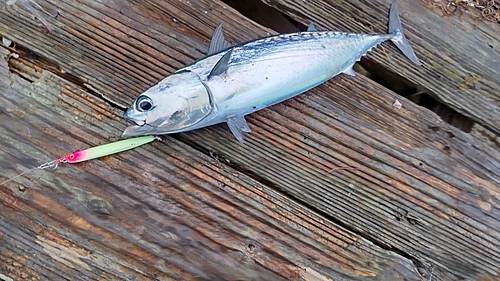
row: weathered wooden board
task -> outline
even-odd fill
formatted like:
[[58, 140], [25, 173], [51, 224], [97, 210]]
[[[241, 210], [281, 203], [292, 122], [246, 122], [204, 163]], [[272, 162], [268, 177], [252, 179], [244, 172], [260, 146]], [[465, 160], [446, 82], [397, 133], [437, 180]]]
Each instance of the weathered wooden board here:
[[[18, 280], [91, 280], [203, 280], [313, 280], [329, 278], [340, 280], [375, 278], [382, 280], [419, 280], [412, 261], [381, 248], [267, 186], [167, 135], [163, 142], [104, 159], [76, 165], [63, 165], [54, 171], [41, 170], [0, 187], [0, 273]], [[6, 63], [3, 59], [0, 63], [0, 96], [3, 102], [0, 117], [1, 174], [10, 176], [31, 166], [69, 152], [75, 147], [93, 146], [108, 141], [103, 137], [117, 134], [125, 122], [119, 118], [121, 112], [73, 85], [45, 71], [40, 77], [31, 77], [32, 84], [8, 72]]]
[[49, 7], [57, 8], [59, 15], [57, 20], [52, 20], [53, 31], [47, 34], [42, 34], [34, 21], [19, 20], [19, 14], [30, 17], [28, 13], [18, 8], [10, 8], [15, 11], [2, 11], [2, 34], [6, 34], [15, 42], [22, 43], [31, 50], [44, 56], [55, 63], [54, 70], [60, 73], [69, 73], [79, 78], [81, 84], [89, 85], [91, 89], [96, 89], [109, 101], [123, 108], [129, 104], [133, 97], [173, 71], [205, 55], [209, 40], [209, 36], [220, 22], [238, 21], [240, 26], [227, 26], [228, 38], [233, 41], [250, 39], [265, 35], [266, 31], [249, 21], [221, 2], [193, 1], [187, 4], [182, 1], [174, 1], [172, 5], [164, 1], [137, 1], [136, 6], [124, 1], [53, 1]]
[[[391, 44], [383, 44], [389, 51], [377, 51], [369, 53], [368, 57], [392, 72], [397, 73], [414, 84], [421, 90], [428, 93], [447, 105], [500, 135], [500, 94], [498, 90], [500, 86], [500, 24], [477, 18], [466, 13], [461, 14], [458, 9], [455, 14], [449, 15], [443, 11], [442, 7], [450, 2], [445, 0], [397, 1], [403, 22], [404, 30], [423, 66], [419, 68], [412, 67], [409, 61]], [[266, 0], [262, 2], [282, 11], [302, 23], [314, 22], [319, 29], [358, 33], [368, 33], [372, 32], [383, 33], [387, 32], [388, 8], [393, 0], [357, 1], [324, 1]], [[477, 83], [480, 89], [473, 87]]]
[[[428, 279], [436, 280], [477, 279], [497, 275], [500, 262], [498, 208], [500, 175], [499, 148], [451, 127], [436, 116], [364, 78], [341, 76], [302, 96], [248, 117], [252, 130], [245, 145], [235, 142], [224, 125], [166, 138], [165, 143], [158, 143], [116, 156], [75, 166], [64, 166], [53, 172], [41, 171], [0, 188], [0, 252], [4, 258], [0, 273], [22, 278], [23, 274], [55, 279], [86, 279], [103, 275], [102, 279], [122, 279], [291, 280], [420, 280], [414, 266]], [[3, 70], [2, 110], [1, 165], [7, 176], [76, 149], [116, 139], [125, 126], [120, 111], [139, 93], [175, 69], [203, 56], [213, 27], [221, 21], [238, 23], [225, 25], [229, 39], [238, 43], [271, 32], [242, 17], [219, 1], [139, 1], [135, 2], [51, 1], [61, 13], [50, 34], [42, 34], [32, 20], [19, 21], [19, 14], [2, 12], [0, 16], [0, 33], [52, 60], [50, 65], [23, 51], [19, 61], [11, 59], [10, 68], [36, 83], [30, 86]], [[402, 58], [379, 62], [407, 77], [414, 77], [413, 70]], [[48, 74], [38, 79], [37, 65], [50, 70], [63, 79]], [[397, 98], [404, 104], [399, 111], [391, 105]], [[373, 24], [386, 22], [386, 5], [383, 15]], [[410, 4], [402, 1], [401, 10]], [[376, 49], [374, 58], [383, 53]], [[30, 16], [20, 11], [22, 19]]]
[[498, 240], [499, 236], [498, 203], [500, 156], [497, 148], [489, 147], [447, 124], [428, 111], [420, 109], [403, 99], [404, 108], [399, 111], [390, 106], [398, 97], [386, 92], [362, 78], [338, 78], [320, 88], [313, 94], [307, 94], [249, 117], [253, 132], [245, 147], [222, 142], [219, 136], [230, 137], [222, 128], [210, 128], [182, 136], [220, 153], [222, 158], [229, 157], [240, 170], [249, 170], [263, 182], [272, 182], [278, 189], [334, 217], [354, 231], [372, 239], [382, 246], [406, 253], [423, 262], [449, 269], [458, 275], [472, 276], [484, 269], [494, 275], [498, 270]]

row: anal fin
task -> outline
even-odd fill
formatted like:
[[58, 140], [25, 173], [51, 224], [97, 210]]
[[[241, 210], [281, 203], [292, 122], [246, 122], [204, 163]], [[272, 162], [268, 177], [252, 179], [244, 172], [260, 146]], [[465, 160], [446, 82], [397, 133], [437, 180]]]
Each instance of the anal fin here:
[[314, 24], [314, 23], [311, 22], [308, 27], [307, 30], [307, 32], [316, 32], [318, 31]]
[[229, 118], [228, 118], [227, 122], [228, 126], [232, 133], [239, 142], [243, 143], [244, 141], [244, 132], [251, 132], [251, 131], [244, 117], [245, 116], [234, 116]]
[[342, 73], [352, 76], [356, 76], [356, 75], [352, 67], [353, 66], [349, 66], [349, 67], [345, 69]]

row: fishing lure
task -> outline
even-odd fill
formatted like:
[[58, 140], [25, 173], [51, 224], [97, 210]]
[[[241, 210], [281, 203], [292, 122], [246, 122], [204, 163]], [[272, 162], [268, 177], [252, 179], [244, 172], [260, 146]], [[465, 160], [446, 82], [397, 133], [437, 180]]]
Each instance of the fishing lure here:
[[119, 141], [98, 146], [75, 152], [57, 159], [45, 163], [39, 166], [24, 172], [9, 179], [1, 183], [0, 185], [4, 185], [4, 184], [13, 180], [27, 173], [34, 171], [34, 170], [51, 168], [53, 169], [57, 168], [60, 163], [77, 163], [94, 159], [128, 150], [151, 142], [155, 140], [155, 139], [160, 140], [157, 136], [143, 136]]
[[233, 46], [224, 39], [221, 24], [214, 32], [207, 57], [177, 71], [140, 95], [125, 113], [125, 117], [136, 124], [127, 128], [122, 135], [126, 136], [155, 135], [183, 132], [205, 127], [220, 123], [226, 123], [236, 139], [243, 142], [244, 132], [251, 132], [244, 116], [251, 113], [281, 102], [304, 92], [342, 73], [354, 76], [353, 66], [355, 62], [380, 43], [390, 40], [416, 65], [421, 65], [403, 33], [395, 1], [390, 8], [388, 34], [351, 34], [327, 31], [319, 32], [312, 26], [305, 32], [277, 35]]

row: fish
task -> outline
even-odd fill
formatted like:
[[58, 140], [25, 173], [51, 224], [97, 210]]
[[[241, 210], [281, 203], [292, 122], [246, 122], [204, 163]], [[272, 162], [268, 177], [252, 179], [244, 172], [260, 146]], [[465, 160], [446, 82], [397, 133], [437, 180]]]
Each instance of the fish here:
[[319, 31], [312, 25], [304, 32], [276, 35], [233, 46], [224, 38], [222, 25], [217, 26], [213, 34], [208, 53], [206, 57], [178, 70], [141, 94], [125, 112], [124, 117], [134, 123], [123, 131], [123, 137], [146, 135], [159, 135], [185, 132], [225, 122], [234, 136], [239, 142], [244, 142], [244, 133], [252, 132], [244, 116], [289, 99], [323, 83], [328, 80], [342, 73], [354, 76], [353, 65], [376, 46], [390, 39], [408, 59], [420, 67], [421, 64], [403, 33], [396, 2], [392, 2], [389, 14], [389, 26], [387, 34], [355, 34], [327, 31]]

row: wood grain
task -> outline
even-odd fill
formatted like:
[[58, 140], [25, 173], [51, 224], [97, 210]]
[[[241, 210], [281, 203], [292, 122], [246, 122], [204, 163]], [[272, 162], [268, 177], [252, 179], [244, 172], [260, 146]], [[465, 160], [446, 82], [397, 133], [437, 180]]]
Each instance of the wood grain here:
[[[497, 143], [462, 132], [443, 122], [435, 115], [363, 77], [340, 76], [305, 94], [247, 117], [253, 131], [244, 145], [237, 143], [224, 125], [167, 137], [164, 141], [121, 154], [82, 164], [61, 166], [55, 171], [36, 171], [0, 187], [0, 273], [16, 279], [53, 280], [363, 280], [483, 280], [498, 275], [500, 254], [499, 216], [500, 152]], [[0, 71], [1, 118], [0, 163], [3, 179], [72, 151], [118, 139], [126, 124], [121, 117], [123, 110], [139, 93], [179, 67], [204, 56], [213, 27], [220, 22], [238, 22], [225, 25], [230, 41], [241, 42], [272, 32], [250, 21], [219, 1], [65, 1], [45, 2], [58, 8], [58, 19], [49, 19], [54, 28], [49, 34], [41, 33], [32, 17], [19, 7], [0, 11], [0, 33], [16, 43], [8, 52], [21, 54], [17, 60], [3, 50]], [[397, 67], [402, 75], [430, 89], [435, 81], [424, 85], [425, 72], [418, 74], [399, 58], [385, 63], [389, 69]], [[329, 10], [323, 7], [306, 15], [325, 15]], [[392, 106], [397, 98], [404, 106], [399, 110]], [[382, 62], [376, 50], [370, 58]], [[346, 20], [351, 32], [357, 27]], [[402, 11], [413, 4], [400, 4]], [[318, 6], [322, 1], [305, 1]], [[425, 49], [416, 47], [419, 56]], [[384, 11], [380, 24], [386, 20]]]
[[[500, 179], [500, 156], [498, 148], [489, 146], [441, 121], [438, 117], [383, 89], [363, 77], [338, 77], [308, 93], [249, 117], [252, 131], [245, 146], [221, 141], [231, 136], [223, 126], [209, 128], [182, 135], [212, 151], [217, 151], [242, 170], [248, 170], [265, 182], [272, 182], [276, 188], [325, 213], [331, 215], [352, 230], [376, 241], [378, 245], [407, 253], [425, 263], [436, 264], [435, 274], [444, 268], [453, 268], [453, 272], [459, 276], [477, 276], [482, 271], [498, 273], [499, 234], [498, 207]], [[392, 105], [397, 98], [404, 104], [401, 110], [395, 109]]]
[[[500, 86], [498, 78], [500, 74], [500, 26], [496, 23], [486, 21], [466, 11], [462, 13], [458, 11], [454, 14], [446, 14], [439, 5], [447, 5], [449, 1], [397, 1], [405, 34], [423, 64], [423, 67], [414, 67], [391, 43], [383, 44], [385, 51], [378, 49], [369, 53], [367, 57], [371, 60], [414, 84], [421, 90], [494, 132], [500, 136], [500, 95], [497, 90]], [[355, 33], [387, 33], [389, 6], [393, 0], [359, 1], [323, 1], [266, 0], [262, 2], [276, 8], [302, 23], [314, 22], [320, 30], [331, 30]], [[480, 89], [473, 87], [477, 83]]]
[[[335, 224], [319, 214], [240, 172], [195, 150], [173, 138], [166, 136], [164, 141], [118, 155], [76, 165], [61, 165], [56, 171], [38, 170], [0, 187], [0, 272], [17, 280], [90, 280], [258, 280], [316, 280], [307, 277], [364, 279], [369, 277], [419, 280], [412, 262], [380, 248], [363, 238]], [[105, 137], [116, 133], [124, 121], [117, 118], [119, 111], [73, 85], [47, 72], [34, 79], [32, 84], [8, 72], [6, 62], [1, 61], [0, 88], [3, 102], [0, 126], [3, 133], [0, 138], [1, 158], [0, 165], [4, 175], [10, 176], [38, 163], [69, 152], [71, 148], [93, 146], [107, 141]]]

